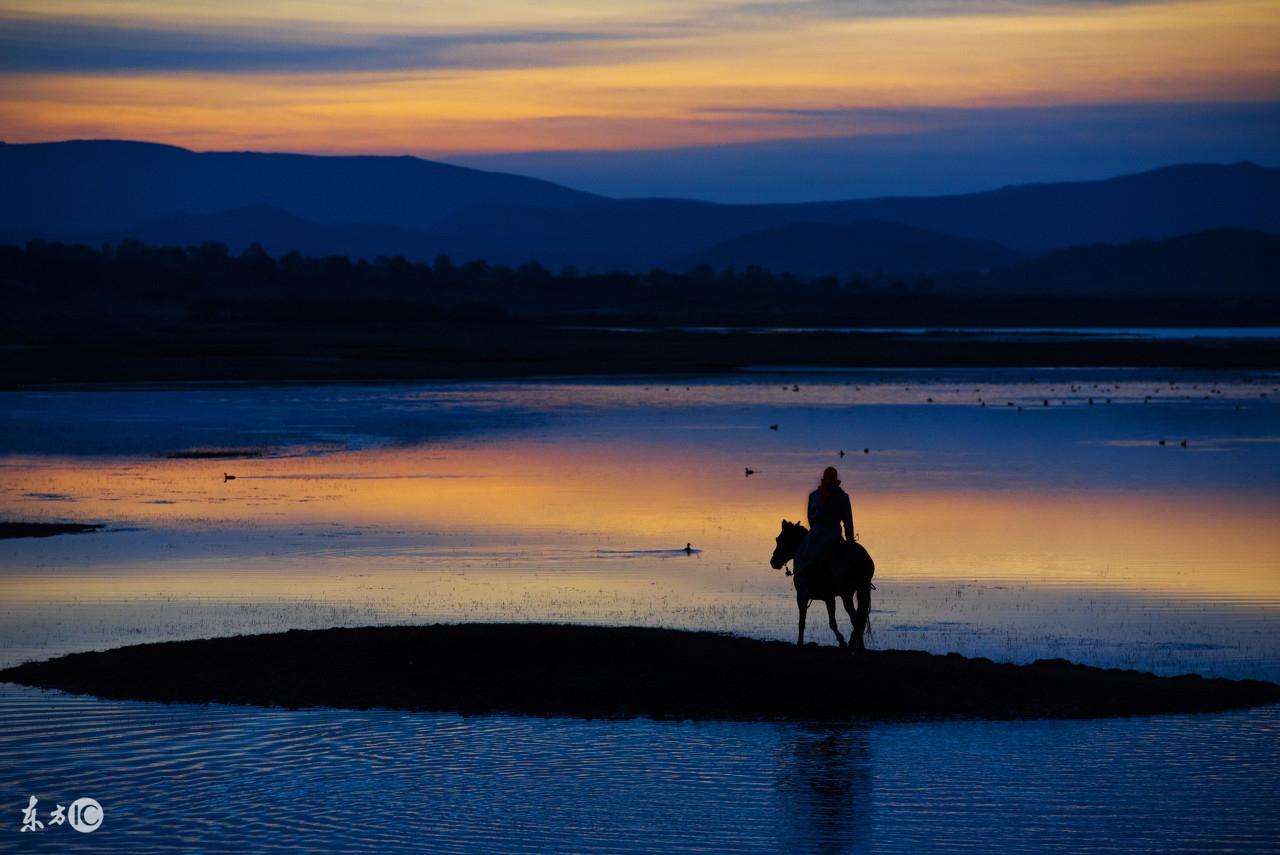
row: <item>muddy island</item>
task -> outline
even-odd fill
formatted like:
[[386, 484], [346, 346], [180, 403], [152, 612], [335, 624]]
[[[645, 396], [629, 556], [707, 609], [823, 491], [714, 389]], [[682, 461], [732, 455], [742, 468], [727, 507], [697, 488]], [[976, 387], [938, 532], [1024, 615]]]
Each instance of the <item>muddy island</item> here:
[[0, 680], [114, 699], [196, 703], [213, 702], [287, 707], [390, 708], [470, 714], [493, 713], [618, 718], [735, 719], [1070, 718], [1217, 711], [1280, 702], [1280, 684], [1190, 676], [1162, 677], [1130, 670], [1103, 669], [1050, 659], [1019, 666], [952, 654], [886, 650], [855, 658], [834, 647], [757, 640], [714, 633], [663, 629], [543, 624], [438, 625], [343, 628], [148, 644], [64, 656], [0, 671]]
[[94, 532], [104, 528], [104, 524], [60, 523], [20, 522], [0, 521], [0, 539], [29, 538], [38, 538], [49, 537], [66, 534], [77, 534]]

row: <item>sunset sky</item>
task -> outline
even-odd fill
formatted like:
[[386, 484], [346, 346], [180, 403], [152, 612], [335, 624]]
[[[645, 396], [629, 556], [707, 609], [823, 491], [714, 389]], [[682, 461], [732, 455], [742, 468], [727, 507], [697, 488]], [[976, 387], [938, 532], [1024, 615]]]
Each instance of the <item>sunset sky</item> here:
[[879, 192], [936, 192], [1020, 180], [1085, 177], [1185, 160], [1280, 159], [1280, 2], [1237, 0], [1206, 2], [1043, 2], [1032, 0], [900, 0], [753, 2], [723, 0], [596, 2], [585, 0], [395, 2], [165, 2], [161, 0], [5, 0], [0, 3], [0, 137], [11, 143], [85, 137], [146, 139], [206, 150], [239, 149], [341, 153], [413, 154], [552, 177], [588, 189], [624, 194], [671, 193], [728, 199], [816, 198]]

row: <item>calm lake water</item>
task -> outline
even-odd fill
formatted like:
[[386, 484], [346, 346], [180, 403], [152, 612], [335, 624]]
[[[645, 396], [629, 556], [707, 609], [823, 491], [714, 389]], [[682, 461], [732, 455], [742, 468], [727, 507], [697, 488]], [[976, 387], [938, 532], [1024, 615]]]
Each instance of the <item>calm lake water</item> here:
[[[923, 648], [1020, 662], [1055, 655], [1100, 665], [1280, 680], [1280, 375], [1251, 372], [1041, 369], [990, 371], [757, 372], [729, 377], [332, 387], [212, 387], [0, 394], [0, 518], [106, 523], [98, 534], [0, 542], [0, 662], [145, 641], [332, 625], [517, 619], [697, 627], [789, 640], [796, 625], [790, 582], [766, 564], [781, 518], [797, 519], [823, 466], [837, 465], [853, 498], [856, 529], [878, 562], [872, 646]], [[1280, 847], [1280, 708], [1220, 715], [1079, 722], [880, 724], [838, 728], [775, 724], [608, 722], [126, 704], [0, 685], [0, 784], [13, 821], [0, 840], [16, 850], [215, 851], [226, 849], [649, 851], [1274, 851]], [[62, 826], [20, 836], [21, 810], [35, 794], [43, 809], [85, 795], [102, 801], [108, 819], [92, 836]], [[814, 619], [809, 638], [829, 644], [828, 630]]]
[[1181, 341], [1201, 339], [1234, 341], [1273, 341], [1280, 338], [1280, 327], [970, 327], [733, 327], [676, 327], [672, 328], [597, 326], [570, 327], [618, 332], [649, 333], [671, 329], [699, 333], [735, 333], [746, 332], [754, 334], [843, 333], [891, 334], [904, 336], [959, 337], [974, 339], [1019, 340], [1039, 340], [1067, 337], [1109, 340]]

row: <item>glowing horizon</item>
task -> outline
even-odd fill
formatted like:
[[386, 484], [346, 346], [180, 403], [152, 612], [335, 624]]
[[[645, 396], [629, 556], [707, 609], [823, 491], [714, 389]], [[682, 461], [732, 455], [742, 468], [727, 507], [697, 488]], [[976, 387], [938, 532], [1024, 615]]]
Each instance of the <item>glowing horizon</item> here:
[[81, 138], [139, 138], [201, 150], [243, 149], [440, 156], [523, 151], [659, 149], [768, 141], [905, 134], [961, 122], [966, 111], [1140, 105], [1267, 103], [1280, 97], [1280, 3], [1243, 0], [1220, 2], [959, 2], [746, 4], [706, 0], [696, 3], [441, 3], [422, 8], [381, 1], [352, 10], [340, 5], [296, 1], [269, 7], [237, 1], [193, 10], [154, 0], [9, 2], [0, 11], [0, 120], [8, 143]]

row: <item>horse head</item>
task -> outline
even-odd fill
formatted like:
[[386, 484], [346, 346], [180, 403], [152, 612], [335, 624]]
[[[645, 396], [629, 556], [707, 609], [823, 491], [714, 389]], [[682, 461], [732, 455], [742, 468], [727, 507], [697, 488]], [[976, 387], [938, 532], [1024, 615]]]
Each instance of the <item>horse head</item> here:
[[807, 529], [798, 522], [792, 523], [784, 519], [781, 523], [781, 530], [775, 541], [775, 549], [770, 559], [770, 566], [776, 570], [780, 569], [789, 561], [793, 559], [801, 541], [807, 533]]

